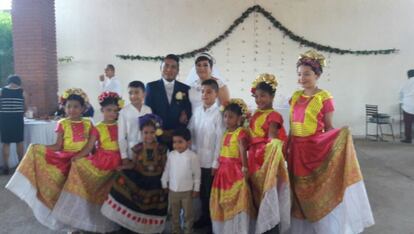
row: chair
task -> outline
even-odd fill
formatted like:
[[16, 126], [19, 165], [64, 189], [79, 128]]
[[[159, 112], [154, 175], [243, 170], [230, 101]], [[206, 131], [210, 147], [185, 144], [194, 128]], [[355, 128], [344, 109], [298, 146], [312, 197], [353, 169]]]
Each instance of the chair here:
[[399, 107], [399, 122], [400, 138], [404, 139], [404, 125], [403, 112], [402, 105], [400, 102]]
[[[374, 136], [377, 141], [381, 140], [384, 141], [383, 137], [384, 135], [388, 135], [392, 136], [394, 142], [395, 138], [393, 129], [391, 116], [387, 114], [382, 113], [378, 113], [378, 105], [374, 105], [366, 104], [365, 108], [366, 112], [366, 138], [367, 140], [369, 136]], [[368, 125], [370, 124], [375, 124], [376, 126], [376, 133], [374, 134], [369, 134], [368, 131]], [[384, 134], [382, 129], [382, 125], [389, 125], [391, 132], [391, 134]]]

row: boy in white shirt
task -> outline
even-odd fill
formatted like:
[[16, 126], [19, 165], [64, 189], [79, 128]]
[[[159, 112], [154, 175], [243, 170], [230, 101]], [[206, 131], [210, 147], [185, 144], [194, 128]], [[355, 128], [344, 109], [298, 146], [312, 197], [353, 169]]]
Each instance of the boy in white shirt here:
[[138, 121], [139, 117], [149, 113], [152, 113], [151, 108], [143, 104], [145, 96], [145, 88], [144, 84], [140, 81], [131, 81], [128, 86], [128, 91], [130, 102], [131, 103], [127, 105], [120, 111], [118, 119], [118, 138], [119, 148], [121, 155], [123, 165], [127, 165], [132, 156], [132, 152], [131, 148], [138, 143], [141, 142], [141, 136]]
[[211, 227], [211, 223], [209, 207], [210, 196], [212, 183], [215, 169], [218, 168], [217, 158], [219, 157], [222, 138], [225, 129], [222, 114], [216, 100], [217, 100], [219, 87], [217, 82], [213, 79], [209, 79], [202, 82], [201, 87], [202, 99], [203, 105], [196, 108], [193, 112], [192, 118], [190, 119], [189, 128], [193, 137], [193, 143], [192, 148], [200, 158], [201, 170], [201, 179], [200, 198], [202, 207], [200, 219], [194, 224], [194, 228], [201, 228], [207, 226]]
[[181, 128], [174, 130], [172, 138], [173, 142], [173, 151], [170, 152], [167, 158], [167, 161], [164, 172], [161, 179], [163, 189], [169, 189], [169, 201], [172, 217], [172, 233], [175, 234], [181, 233], [180, 228], [180, 210], [184, 209], [184, 234], [192, 234], [193, 216], [192, 198], [199, 196], [200, 182], [200, 164], [197, 155], [192, 151], [189, 148], [191, 144], [191, 134], [189, 130], [185, 128]]

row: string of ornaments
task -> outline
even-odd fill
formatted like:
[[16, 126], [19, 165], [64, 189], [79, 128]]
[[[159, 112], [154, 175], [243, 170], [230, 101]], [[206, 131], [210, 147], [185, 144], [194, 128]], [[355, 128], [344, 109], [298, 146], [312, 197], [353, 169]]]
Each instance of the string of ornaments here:
[[[323, 45], [306, 39], [303, 37], [296, 34], [280, 23], [277, 19], [272, 16], [271, 12], [266, 11], [264, 8], [259, 5], [254, 5], [243, 12], [241, 16], [237, 18], [229, 28], [223, 33], [209, 42], [204, 46], [200, 48], [196, 49], [177, 55], [180, 59], [185, 59], [194, 57], [198, 53], [211, 50], [215, 46], [222, 41], [228, 38], [237, 27], [241, 24], [253, 13], [262, 14], [265, 18], [269, 20], [273, 27], [279, 30], [286, 36], [292, 40], [298, 43], [302, 46], [310, 47], [322, 52], [325, 52], [343, 55], [347, 54], [358, 55], [370, 55], [391, 54], [399, 52], [394, 48], [390, 49], [370, 50], [359, 50], [343, 49], [327, 45]], [[119, 58], [123, 60], [154, 61], [162, 61], [164, 58], [164, 56], [124, 55], [115, 55]]]

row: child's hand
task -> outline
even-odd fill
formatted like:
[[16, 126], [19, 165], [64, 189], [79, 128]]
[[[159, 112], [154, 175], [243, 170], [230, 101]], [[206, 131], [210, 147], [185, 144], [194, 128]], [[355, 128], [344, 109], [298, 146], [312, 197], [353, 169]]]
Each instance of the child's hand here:
[[248, 168], [246, 167], [242, 167], [242, 172], [245, 178], [247, 179], [249, 176]]
[[84, 158], [81, 156], [76, 156], [71, 158], [71, 162], [73, 162], [81, 158]]
[[182, 124], [187, 124], [188, 122], [188, 117], [185, 111], [182, 111], [179, 118], [179, 122]]
[[249, 173], [246, 171], [244, 171], [243, 174], [245, 179], [248, 179], [249, 177]]
[[130, 160], [126, 158], [127, 159], [122, 159], [122, 165], [121, 165], [116, 169], [119, 171], [126, 169], [131, 169], [135, 166], [134, 165]]
[[199, 197], [199, 192], [197, 191], [193, 191], [192, 193], [192, 197], [195, 198]]
[[99, 79], [100, 81], [104, 81], [105, 80], [105, 76], [103, 74], [99, 76]]
[[118, 171], [125, 170], [133, 169], [134, 167], [133, 163], [129, 163], [129, 164], [119, 166], [117, 169]]
[[121, 171], [125, 169], [125, 166], [123, 165], [121, 165], [116, 168], [117, 171]]

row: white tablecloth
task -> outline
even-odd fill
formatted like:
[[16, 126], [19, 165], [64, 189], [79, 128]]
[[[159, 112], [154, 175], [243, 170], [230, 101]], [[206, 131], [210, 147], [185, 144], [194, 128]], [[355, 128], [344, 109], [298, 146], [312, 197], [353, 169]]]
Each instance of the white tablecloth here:
[[[41, 144], [50, 145], [55, 143], [56, 139], [56, 133], [54, 132], [56, 125], [57, 121], [43, 121], [39, 120], [25, 119], [24, 128], [24, 149], [26, 150], [29, 144]], [[18, 159], [16, 151], [15, 144], [11, 144], [10, 150], [9, 165], [11, 167], [15, 167], [18, 163]], [[1, 149], [3, 147], [0, 143], [0, 166], [4, 165], [3, 164], [3, 157]]]

